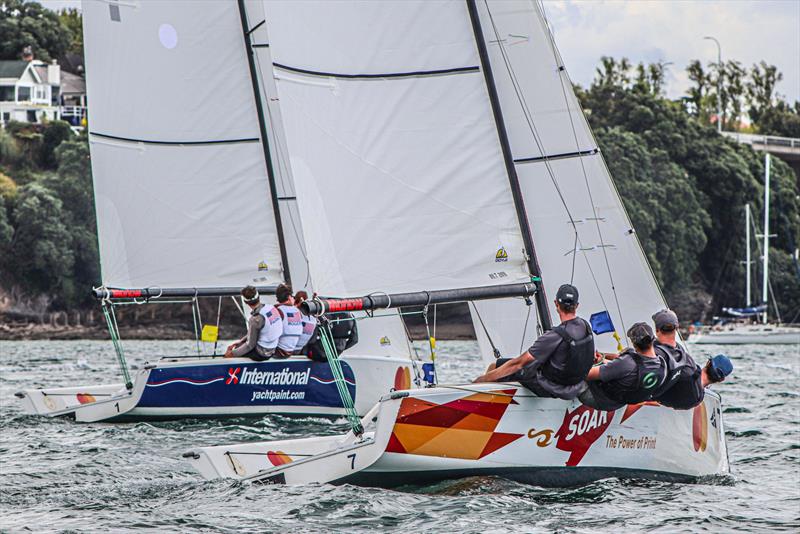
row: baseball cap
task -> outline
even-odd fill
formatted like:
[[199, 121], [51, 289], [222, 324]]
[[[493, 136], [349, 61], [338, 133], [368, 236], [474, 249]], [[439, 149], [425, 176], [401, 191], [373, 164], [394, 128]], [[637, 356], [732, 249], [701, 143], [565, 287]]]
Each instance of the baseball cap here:
[[568, 304], [578, 304], [578, 291], [576, 287], [570, 284], [564, 284], [559, 287], [556, 295], [556, 299], [559, 303]]
[[627, 333], [627, 335], [636, 346], [650, 345], [655, 338], [652, 328], [647, 323], [639, 322], [631, 326]]
[[717, 379], [721, 381], [733, 371], [733, 366], [731, 361], [725, 354], [719, 354], [710, 359], [710, 367]]
[[652, 317], [656, 330], [674, 330], [679, 326], [679, 322], [676, 313], [669, 309], [662, 309], [654, 314]]

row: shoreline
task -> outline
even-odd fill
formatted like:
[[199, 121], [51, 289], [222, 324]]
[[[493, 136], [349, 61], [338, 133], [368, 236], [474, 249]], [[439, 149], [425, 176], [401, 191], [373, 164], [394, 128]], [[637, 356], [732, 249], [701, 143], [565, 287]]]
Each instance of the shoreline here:
[[[98, 325], [90, 326], [54, 326], [50, 324], [31, 323], [24, 324], [0, 324], [0, 341], [91, 340], [110, 340], [108, 330], [103, 326]], [[167, 324], [168, 325], [120, 326], [120, 338], [126, 340], [195, 340], [194, 331], [180, 326]], [[437, 324], [437, 340], [476, 340], [471, 324], [457, 324]], [[413, 341], [422, 341], [427, 340], [426, 328], [409, 325], [409, 331]], [[221, 328], [220, 339], [234, 339], [238, 337], [233, 329]]]

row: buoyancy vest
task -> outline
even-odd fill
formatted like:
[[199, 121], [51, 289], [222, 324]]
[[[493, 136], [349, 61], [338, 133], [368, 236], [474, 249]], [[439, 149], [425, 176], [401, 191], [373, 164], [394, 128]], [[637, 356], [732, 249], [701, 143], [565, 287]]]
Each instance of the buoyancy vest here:
[[318, 322], [316, 317], [306, 315], [301, 313], [301, 317], [302, 331], [300, 336], [298, 339], [295, 351], [301, 351], [307, 344], [314, 334]]
[[667, 374], [666, 364], [663, 358], [642, 356], [634, 350], [629, 348], [622, 353], [620, 357], [630, 356], [636, 364], [637, 376], [636, 381], [633, 387], [623, 385], [620, 381], [600, 382], [597, 384], [610, 399], [626, 404], [636, 404], [651, 400], [655, 391], [664, 384]]
[[[326, 316], [330, 321], [331, 334], [338, 354], [339, 354], [353, 346], [358, 342], [358, 335], [357, 324], [351, 312], [335, 312], [326, 314]], [[317, 361], [326, 361], [327, 359], [320, 337], [319, 331], [322, 326], [321, 324], [317, 324], [311, 338], [301, 352], [306, 355], [311, 359]]]
[[300, 311], [295, 307], [290, 305], [280, 304], [277, 307], [281, 314], [283, 321], [283, 331], [278, 341], [278, 348], [288, 352], [293, 352], [302, 333], [302, 321]]
[[551, 381], [559, 384], [568, 385], [578, 384], [585, 379], [594, 362], [594, 354], [595, 350], [593, 334], [590, 325], [584, 320], [580, 319], [585, 328], [585, 335], [577, 339], [573, 338], [567, 331], [566, 327], [561, 325], [555, 327], [551, 330], [561, 337], [562, 341], [556, 349], [555, 353], [543, 364], [541, 371], [544, 376]]
[[283, 326], [281, 317], [276, 308], [268, 304], [264, 304], [258, 312], [264, 319], [264, 325], [260, 331], [257, 341], [257, 345], [265, 349], [273, 350], [278, 345], [278, 341], [283, 331]]
[[665, 406], [675, 409], [690, 409], [702, 402], [704, 398], [704, 389], [702, 385], [702, 370], [680, 344], [674, 347], [656, 342], [655, 349], [657, 354], [669, 359], [674, 363], [674, 368], [670, 370], [670, 377], [677, 374], [677, 379], [673, 380], [671, 387], [658, 392], [652, 397]]

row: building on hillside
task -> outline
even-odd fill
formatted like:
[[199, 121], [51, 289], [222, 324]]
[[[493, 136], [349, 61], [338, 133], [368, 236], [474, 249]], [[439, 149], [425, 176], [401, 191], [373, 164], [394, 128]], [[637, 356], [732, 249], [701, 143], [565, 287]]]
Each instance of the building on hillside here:
[[49, 64], [32, 60], [6, 60], [0, 61], [0, 121], [4, 124], [11, 120], [35, 123], [45, 120], [54, 120], [60, 118], [59, 104], [61, 80], [61, 74], [59, 65], [55, 63]]
[[84, 78], [80, 76], [62, 69], [61, 76], [60, 96], [59, 99], [60, 107], [59, 111], [61, 120], [68, 121], [73, 127], [83, 127], [86, 116], [87, 103], [86, 100], [86, 86]]

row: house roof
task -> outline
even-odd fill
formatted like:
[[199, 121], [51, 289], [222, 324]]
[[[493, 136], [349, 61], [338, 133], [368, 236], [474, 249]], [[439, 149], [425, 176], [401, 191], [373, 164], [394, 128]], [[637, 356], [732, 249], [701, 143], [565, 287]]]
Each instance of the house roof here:
[[0, 78], [18, 78], [22, 76], [29, 64], [29, 62], [20, 60], [0, 60]]
[[61, 93], [64, 94], [68, 93], [71, 94], [84, 94], [86, 91], [86, 87], [85, 80], [81, 77], [66, 71], [62, 71], [61, 76]]

